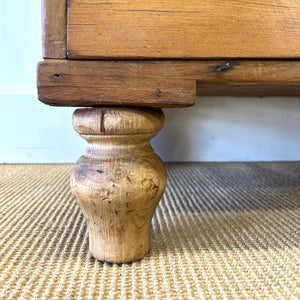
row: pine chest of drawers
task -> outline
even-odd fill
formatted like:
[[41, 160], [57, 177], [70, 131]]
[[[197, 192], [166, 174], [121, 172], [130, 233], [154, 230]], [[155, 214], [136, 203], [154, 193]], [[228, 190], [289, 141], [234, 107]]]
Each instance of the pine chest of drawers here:
[[196, 95], [267, 96], [300, 96], [300, 2], [289, 0], [254, 1], [232, 0], [151, 0], [129, 1], [112, 0], [108, 1], [90, 0], [43, 0], [43, 61], [38, 64], [38, 88], [39, 100], [49, 105], [84, 107], [75, 111], [73, 118], [74, 129], [88, 142], [87, 150], [74, 166], [71, 178], [72, 191], [86, 218], [90, 235], [90, 252], [97, 259], [112, 262], [127, 262], [141, 258], [150, 250], [149, 229], [152, 217], [166, 185], [166, 173], [163, 163], [150, 147], [150, 140], [163, 126], [164, 116], [160, 108], [193, 106]]

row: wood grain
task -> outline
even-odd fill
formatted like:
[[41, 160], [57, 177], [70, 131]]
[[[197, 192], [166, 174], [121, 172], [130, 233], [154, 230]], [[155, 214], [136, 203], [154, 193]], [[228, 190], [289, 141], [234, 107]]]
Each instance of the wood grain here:
[[[160, 65], [149, 63], [98, 61], [48, 60], [39, 64], [38, 71], [38, 88], [39, 100], [47, 104], [53, 105], [72, 106], [91, 106], [114, 105], [133, 105], [159, 107], [180, 107], [193, 105], [195, 100], [196, 90], [196, 84], [195, 80], [183, 79], [179, 78], [175, 79], [160, 75]], [[151, 70], [152, 74], [146, 74]], [[147, 68], [148, 65], [154, 67]]]
[[300, 58], [300, 2], [293, 0], [254, 0], [250, 1], [242, 0], [188, 0], [150, 0], [128, 1], [112, 0], [108, 1], [90, 0], [69, 0], [68, 20], [68, 53], [70, 58], [204, 58]]
[[42, 28], [43, 58], [66, 58], [67, 56], [67, 0], [42, 0]]
[[156, 207], [163, 194], [166, 186], [167, 176], [164, 165], [158, 156], [153, 151], [150, 145], [150, 139], [155, 136], [162, 127], [164, 122], [164, 116], [161, 110], [113, 107], [101, 107], [103, 108], [83, 109], [76, 110], [73, 116], [73, 127], [88, 143], [85, 153], [75, 164], [71, 176], [71, 182], [72, 192], [78, 203], [85, 217], [89, 232], [89, 245], [90, 253], [99, 260], [117, 263], [130, 262], [141, 258], [148, 253], [150, 246], [150, 225]]
[[38, 65], [38, 89], [39, 99], [46, 104], [61, 106], [90, 106], [113, 105], [128, 105], [162, 107], [179, 107], [188, 106], [194, 103], [197, 89], [197, 95], [259, 96], [300, 96], [300, 61], [278, 60], [273, 61], [269, 60], [207, 60], [185, 61], [98, 61], [46, 60]]
[[208, 83], [198, 82], [197, 87], [197, 96], [224, 96], [247, 97], [256, 97], [269, 96], [273, 97], [286, 96], [292, 97], [293, 96], [300, 97], [300, 83], [294, 82], [288, 82], [284, 83], [276, 82], [250, 82], [248, 83], [244, 82], [212, 83]]

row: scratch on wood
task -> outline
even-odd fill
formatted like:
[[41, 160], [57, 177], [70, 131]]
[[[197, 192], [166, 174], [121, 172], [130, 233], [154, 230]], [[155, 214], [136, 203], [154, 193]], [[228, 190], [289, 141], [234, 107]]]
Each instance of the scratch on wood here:
[[129, 10], [111, 9], [115, 11], [128, 12], [137, 12], [154, 13], [170, 13], [172, 14], [177, 13], [182, 14], [186, 13], [191, 14], [199, 14], [204, 12], [198, 11], [178, 11], [158, 10], [146, 10], [148, 9], [142, 10]]
[[100, 124], [100, 129], [101, 133], [105, 133], [104, 120], [104, 118], [105, 112], [101, 111]]
[[156, 92], [155, 94], [157, 99], [159, 99], [160, 98], [162, 93], [160, 89], [158, 88], [157, 87]]

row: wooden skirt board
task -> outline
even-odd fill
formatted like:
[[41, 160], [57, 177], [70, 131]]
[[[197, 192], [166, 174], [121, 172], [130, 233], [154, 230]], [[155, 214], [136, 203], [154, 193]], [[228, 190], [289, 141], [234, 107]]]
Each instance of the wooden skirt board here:
[[196, 95], [267, 96], [300, 96], [300, 61], [278, 61], [240, 60], [225, 61], [221, 60], [175, 61], [99, 61], [77, 60], [58, 60], [50, 59], [38, 64], [38, 94], [41, 101], [49, 105], [66, 106], [132, 105], [137, 106], [162, 107], [181, 107], [194, 105]]
[[250, 1], [242, 0], [150, 0], [128, 1], [113, 0], [109, 1], [89, 0], [68, 0], [68, 34], [67, 49], [69, 58], [203, 58], [300, 58], [300, 0], [254, 0]]

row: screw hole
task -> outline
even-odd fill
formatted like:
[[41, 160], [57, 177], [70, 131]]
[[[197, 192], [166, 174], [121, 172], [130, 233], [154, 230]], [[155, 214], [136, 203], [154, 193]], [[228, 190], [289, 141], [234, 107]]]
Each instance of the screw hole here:
[[61, 78], [61, 74], [55, 74], [54, 76], [57, 78]]

